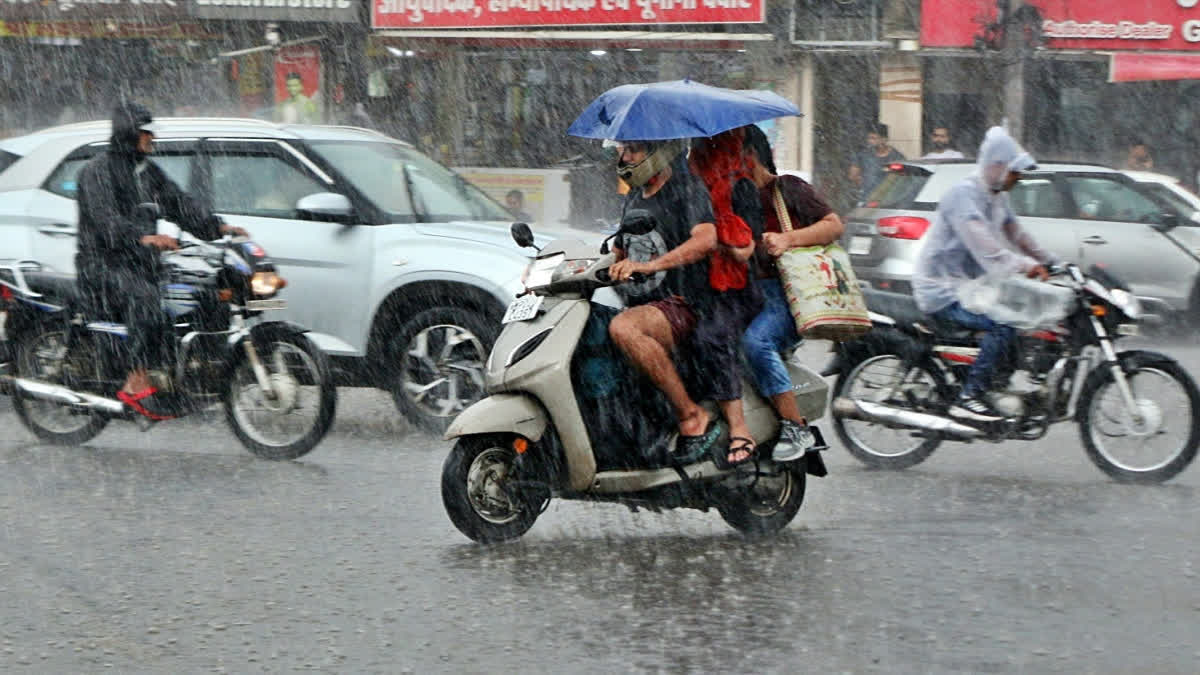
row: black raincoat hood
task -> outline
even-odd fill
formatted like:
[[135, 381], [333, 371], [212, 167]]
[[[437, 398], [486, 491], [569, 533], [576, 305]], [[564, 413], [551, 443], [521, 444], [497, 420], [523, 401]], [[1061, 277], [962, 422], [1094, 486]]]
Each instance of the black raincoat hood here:
[[145, 107], [135, 102], [120, 103], [114, 108], [112, 120], [112, 134], [110, 140], [112, 150], [117, 153], [131, 155], [141, 159], [141, 153], [136, 152], [141, 128], [154, 120], [149, 110]]

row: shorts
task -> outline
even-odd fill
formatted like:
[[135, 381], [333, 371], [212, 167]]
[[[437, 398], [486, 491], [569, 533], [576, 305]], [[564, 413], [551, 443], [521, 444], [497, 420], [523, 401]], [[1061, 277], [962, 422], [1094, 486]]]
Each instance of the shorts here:
[[663, 314], [670, 325], [675, 344], [678, 345], [686, 339], [693, 331], [697, 322], [697, 316], [688, 303], [683, 297], [675, 295], [667, 298], [650, 302], [646, 304], [656, 308]]

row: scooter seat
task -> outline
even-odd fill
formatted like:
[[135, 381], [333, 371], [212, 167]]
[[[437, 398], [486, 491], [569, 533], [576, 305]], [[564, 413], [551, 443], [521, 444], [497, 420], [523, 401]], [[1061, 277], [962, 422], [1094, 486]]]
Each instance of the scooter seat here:
[[924, 334], [936, 334], [940, 340], [951, 342], [973, 342], [975, 331], [951, 322], [940, 321], [921, 311], [918, 307], [914, 298], [910, 295], [864, 288], [863, 295], [869, 310], [889, 317], [896, 321], [897, 326], [906, 332], [918, 332]]

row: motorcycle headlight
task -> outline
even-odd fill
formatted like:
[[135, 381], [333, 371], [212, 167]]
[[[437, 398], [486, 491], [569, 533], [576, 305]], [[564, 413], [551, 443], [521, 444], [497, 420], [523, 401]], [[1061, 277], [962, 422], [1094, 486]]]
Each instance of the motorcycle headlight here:
[[572, 276], [583, 273], [593, 265], [597, 259], [576, 259], [574, 260], [567, 260], [560, 264], [553, 274], [556, 279]]
[[264, 298], [270, 298], [287, 285], [286, 280], [278, 275], [273, 271], [256, 271], [252, 277], [250, 284], [252, 293], [257, 297]]
[[1110, 293], [1115, 305], [1123, 312], [1132, 319], [1139, 319], [1141, 312], [1140, 303], [1136, 296], [1126, 290], [1120, 289], [1112, 289]]

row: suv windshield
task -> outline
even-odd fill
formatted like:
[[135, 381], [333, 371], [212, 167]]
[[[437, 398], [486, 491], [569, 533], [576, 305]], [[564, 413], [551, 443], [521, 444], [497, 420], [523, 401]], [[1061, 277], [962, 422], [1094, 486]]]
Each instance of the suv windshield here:
[[413, 149], [396, 143], [379, 142], [313, 141], [310, 146], [332, 165], [368, 198], [397, 222], [448, 222], [458, 220], [510, 221], [512, 217], [509, 212], [479, 189], [452, 171]]

